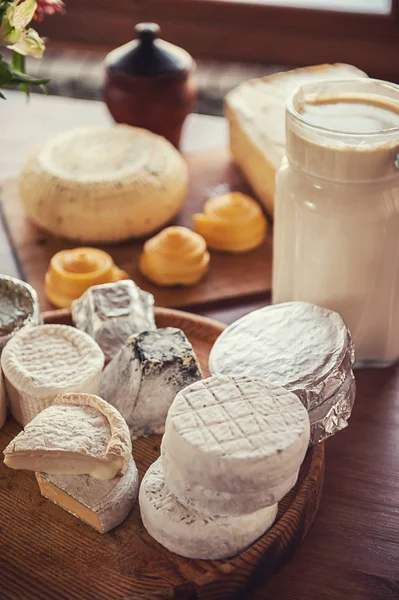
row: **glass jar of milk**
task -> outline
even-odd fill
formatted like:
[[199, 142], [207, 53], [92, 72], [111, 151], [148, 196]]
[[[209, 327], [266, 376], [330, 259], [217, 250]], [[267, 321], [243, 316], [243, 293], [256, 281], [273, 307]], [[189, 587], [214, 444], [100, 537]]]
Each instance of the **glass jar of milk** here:
[[357, 79], [349, 81], [332, 81], [307, 84], [297, 90], [287, 104], [287, 133], [286, 156], [277, 176], [274, 227], [273, 303], [297, 300], [306, 301], [338, 311], [354, 336], [357, 366], [388, 366], [399, 359], [399, 86], [381, 81], [368, 79]]

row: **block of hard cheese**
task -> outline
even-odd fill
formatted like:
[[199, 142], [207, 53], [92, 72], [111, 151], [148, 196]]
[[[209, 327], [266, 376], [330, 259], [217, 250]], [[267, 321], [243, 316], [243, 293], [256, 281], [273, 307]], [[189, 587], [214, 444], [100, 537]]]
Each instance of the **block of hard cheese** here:
[[8, 445], [4, 451], [4, 462], [8, 467], [19, 470], [30, 470], [54, 474], [77, 475], [87, 474], [99, 479], [108, 480], [118, 475], [122, 475], [126, 472], [131, 454], [131, 442], [128, 427], [120, 413], [105, 401], [94, 394], [61, 394], [51, 406], [39, 413]]
[[105, 533], [120, 524], [127, 516], [133, 507], [137, 499], [139, 484], [139, 478], [137, 468], [133, 458], [131, 457], [125, 475], [106, 481], [101, 481], [89, 475], [65, 475], [41, 473], [35, 473], [42, 495], [65, 510], [100, 532]]
[[231, 155], [249, 183], [270, 214], [273, 214], [275, 181], [275, 174], [285, 153], [285, 111], [286, 101], [296, 88], [304, 84], [319, 80], [350, 79], [367, 76], [364, 72], [350, 65], [340, 64], [324, 64], [275, 74], [262, 78], [253, 79], [241, 84], [226, 95], [225, 113], [229, 123]]

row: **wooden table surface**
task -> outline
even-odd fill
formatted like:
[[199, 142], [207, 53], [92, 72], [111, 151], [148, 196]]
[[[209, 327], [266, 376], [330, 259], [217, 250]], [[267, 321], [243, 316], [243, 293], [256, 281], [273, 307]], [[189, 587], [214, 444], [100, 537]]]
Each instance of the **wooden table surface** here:
[[[266, 584], [252, 596], [251, 600], [399, 600], [399, 369], [395, 367], [384, 370], [357, 370], [357, 399], [349, 428], [327, 441], [326, 452], [326, 476], [324, 493], [318, 515], [305, 541], [288, 563]], [[49, 97], [33, 96], [29, 105], [19, 93], [9, 93], [7, 102], [0, 102], [0, 181], [16, 175], [28, 151], [41, 140], [60, 131], [86, 124], [100, 124], [108, 121], [105, 107], [100, 103]], [[227, 127], [223, 119], [193, 115], [187, 121], [183, 141], [183, 149], [218, 148], [227, 144]], [[191, 308], [192, 311], [229, 323], [240, 316], [267, 303], [266, 298], [242, 302], [225, 302]], [[19, 272], [4, 227], [0, 224], [0, 272], [19, 276]], [[1, 573], [0, 569], [0, 599], [1, 595]]]

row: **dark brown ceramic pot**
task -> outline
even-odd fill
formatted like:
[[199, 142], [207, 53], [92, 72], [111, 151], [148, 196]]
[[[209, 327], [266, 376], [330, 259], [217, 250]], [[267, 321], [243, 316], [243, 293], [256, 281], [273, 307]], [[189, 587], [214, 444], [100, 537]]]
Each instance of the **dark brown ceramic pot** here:
[[136, 26], [137, 39], [110, 52], [105, 59], [105, 71], [104, 98], [110, 112], [115, 121], [147, 129], [168, 139], [175, 147], [179, 147], [182, 128], [185, 119], [192, 110], [196, 102], [196, 89], [194, 81], [195, 61], [185, 50], [159, 39], [159, 26], [153, 23], [143, 23]]

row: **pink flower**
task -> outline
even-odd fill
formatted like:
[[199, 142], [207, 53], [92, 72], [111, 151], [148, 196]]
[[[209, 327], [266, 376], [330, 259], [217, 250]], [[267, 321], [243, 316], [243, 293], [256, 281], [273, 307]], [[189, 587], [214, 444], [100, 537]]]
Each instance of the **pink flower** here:
[[61, 0], [37, 0], [37, 8], [34, 17], [35, 20], [42, 21], [45, 14], [46, 15], [52, 15], [58, 12], [58, 13], [65, 14], [64, 2]]

